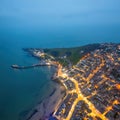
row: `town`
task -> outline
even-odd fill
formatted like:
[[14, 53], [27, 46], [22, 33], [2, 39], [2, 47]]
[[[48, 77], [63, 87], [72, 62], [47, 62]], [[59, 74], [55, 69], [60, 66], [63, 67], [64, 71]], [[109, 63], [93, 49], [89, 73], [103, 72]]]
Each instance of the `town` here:
[[[72, 65], [71, 67], [64, 67], [60, 64], [59, 63], [57, 79], [62, 83], [66, 90], [66, 94], [64, 98], [59, 104], [52, 115], [54, 119], [61, 120], [120, 120], [120, 44], [109, 44], [105, 43], [100, 45], [102, 47], [89, 52], [82, 57], [76, 65]], [[42, 51], [41, 53], [38, 49], [37, 52], [33, 54], [39, 57], [40, 56], [44, 56], [45, 53]], [[49, 61], [55, 61], [55, 60], [54, 56], [49, 55], [50, 57], [46, 60]]]

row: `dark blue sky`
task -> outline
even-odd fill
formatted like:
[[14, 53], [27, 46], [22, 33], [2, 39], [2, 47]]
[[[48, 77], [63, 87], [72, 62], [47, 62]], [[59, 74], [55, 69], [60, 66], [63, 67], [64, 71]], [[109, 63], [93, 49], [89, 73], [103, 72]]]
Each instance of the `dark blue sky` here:
[[86, 25], [106, 25], [113, 24], [120, 25], [120, 0], [0, 0], [0, 26], [3, 27], [31, 28], [48, 27], [50, 26], [55, 27], [73, 26]]

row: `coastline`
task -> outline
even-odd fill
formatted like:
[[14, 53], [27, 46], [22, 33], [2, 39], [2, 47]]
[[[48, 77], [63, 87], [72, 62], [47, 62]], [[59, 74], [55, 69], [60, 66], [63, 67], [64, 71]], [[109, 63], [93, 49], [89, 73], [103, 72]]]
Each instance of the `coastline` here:
[[54, 83], [55, 85], [51, 93], [39, 103], [28, 113], [24, 119], [27, 120], [48, 120], [50, 116], [55, 110], [58, 106], [61, 101], [64, 97], [65, 96], [65, 92], [63, 91], [65, 91], [64, 87], [57, 83]]
[[58, 107], [65, 96], [65, 94], [66, 94], [64, 85], [62, 84], [58, 78], [58, 75], [59, 67], [54, 67], [53, 75], [51, 77], [51, 81], [53, 82], [53, 86], [54, 86], [51, 93], [44, 98], [43, 100], [38, 103], [30, 110], [25, 114], [22, 116], [20, 120], [48, 120], [49, 118], [54, 112]]

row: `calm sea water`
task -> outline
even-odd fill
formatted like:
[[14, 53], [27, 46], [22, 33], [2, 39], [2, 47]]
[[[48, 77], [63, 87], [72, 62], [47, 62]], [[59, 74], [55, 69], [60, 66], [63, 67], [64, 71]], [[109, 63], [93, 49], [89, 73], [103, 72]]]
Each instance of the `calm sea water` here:
[[39, 47], [44, 48], [61, 47], [65, 47], [78, 46], [91, 43], [104, 42], [120, 42], [120, 37], [119, 30], [120, 32], [120, 27], [116, 26], [112, 26], [108, 27], [102, 26], [96, 27], [88, 26], [90, 27], [72, 28], [68, 28], [57, 30], [48, 30], [40, 31], [38, 30], [33, 32], [31, 31], [13, 30], [7, 29], [9, 30], [1, 30], [0, 33], [0, 120], [18, 120], [20, 113], [25, 110], [29, 109], [32, 107], [41, 99], [46, 95], [50, 93], [49, 92], [52, 88], [53, 83], [51, 82], [50, 78], [52, 74], [51, 69], [46, 67], [35, 68], [31, 69], [23, 70], [14, 70], [9, 67], [13, 64], [25, 65], [29, 65], [40, 62], [38, 60], [30, 56], [22, 50], [22, 48], [27, 47]]

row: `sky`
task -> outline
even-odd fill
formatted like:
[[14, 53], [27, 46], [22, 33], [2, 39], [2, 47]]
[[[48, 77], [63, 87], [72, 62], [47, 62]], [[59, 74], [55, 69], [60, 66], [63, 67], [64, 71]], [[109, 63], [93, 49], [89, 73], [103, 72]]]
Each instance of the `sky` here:
[[15, 27], [18, 28], [30, 28], [49, 27], [60, 27], [71, 26], [90, 25], [109, 25], [113, 24], [120, 25], [120, 0], [0, 0], [0, 26], [3, 28]]

